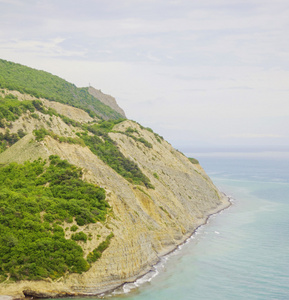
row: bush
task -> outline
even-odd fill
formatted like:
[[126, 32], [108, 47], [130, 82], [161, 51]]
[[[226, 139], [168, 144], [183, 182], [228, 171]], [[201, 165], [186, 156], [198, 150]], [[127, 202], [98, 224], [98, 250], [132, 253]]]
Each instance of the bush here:
[[72, 226], [71, 226], [70, 230], [74, 232], [78, 230], [78, 226], [74, 225]]
[[159, 179], [159, 177], [157, 173], [153, 173], [153, 176], [157, 179]]
[[199, 164], [199, 161], [197, 159], [193, 158], [189, 158], [189, 160], [190, 160], [192, 164]]
[[88, 254], [87, 259], [88, 263], [91, 263], [96, 261], [100, 258], [102, 254], [109, 246], [111, 240], [114, 236], [112, 232], [111, 234], [106, 237], [105, 241], [101, 242], [98, 247], [93, 250], [93, 251]]
[[82, 231], [74, 234], [72, 234], [71, 239], [77, 241], [82, 241], [86, 242], [87, 240], [87, 235], [83, 232]]

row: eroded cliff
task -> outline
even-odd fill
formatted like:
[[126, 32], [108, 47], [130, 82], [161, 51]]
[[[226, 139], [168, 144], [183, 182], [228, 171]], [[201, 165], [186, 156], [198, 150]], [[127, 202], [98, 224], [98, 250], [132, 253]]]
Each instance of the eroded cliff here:
[[[123, 155], [136, 163], [140, 169], [149, 179], [154, 188], [149, 188], [131, 183], [106, 164], [86, 146], [62, 142], [50, 136], [46, 136], [42, 141], [37, 141], [32, 131], [36, 128], [44, 127], [60, 135], [74, 137], [81, 129], [67, 124], [58, 116], [50, 116], [37, 112], [39, 119], [31, 118], [30, 113], [23, 115], [11, 125], [10, 132], [16, 132], [21, 128], [28, 134], [16, 143], [0, 154], [0, 164], [15, 162], [21, 163], [27, 160], [32, 161], [41, 157], [47, 159], [50, 155], [54, 154], [83, 169], [83, 179], [89, 182], [97, 184], [106, 190], [107, 200], [112, 208], [112, 212], [107, 217], [106, 221], [88, 225], [80, 226], [78, 230], [90, 234], [91, 238], [87, 243], [79, 242], [84, 250], [85, 256], [104, 240], [112, 231], [114, 235], [109, 246], [87, 272], [80, 274], [68, 274], [54, 281], [50, 279], [45, 280], [12, 282], [8, 280], [0, 284], [0, 294], [5, 295], [21, 296], [25, 295], [38, 296], [85, 295], [98, 294], [116, 287], [126, 282], [131, 281], [150, 270], [151, 266], [157, 262], [161, 256], [171, 251], [193, 233], [196, 228], [205, 221], [208, 215], [228, 206], [228, 202], [213, 184], [200, 165], [191, 163], [183, 154], [176, 150], [167, 142], [151, 131], [134, 122], [126, 120], [114, 126], [109, 135]], [[74, 108], [53, 103], [53, 107], [58, 112], [74, 118], [81, 122], [92, 122], [91, 118], [84, 112]], [[42, 99], [44, 106], [51, 106], [52, 104]], [[63, 226], [73, 226], [74, 222]], [[65, 233], [68, 238], [70, 233]]]

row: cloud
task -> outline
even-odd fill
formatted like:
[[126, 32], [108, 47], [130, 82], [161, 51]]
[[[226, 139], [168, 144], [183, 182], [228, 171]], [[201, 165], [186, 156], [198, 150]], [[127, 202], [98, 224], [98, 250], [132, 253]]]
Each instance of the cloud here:
[[241, 134], [231, 134], [222, 136], [222, 138], [237, 138], [254, 139], [271, 138], [284, 138], [284, 136], [277, 134], [258, 134], [248, 133], [245, 133]]
[[25, 64], [37, 68], [43, 69], [62, 77], [82, 87], [89, 83], [116, 97], [125, 110], [128, 116], [154, 129], [172, 141], [180, 142], [180, 136], [189, 143], [202, 143], [219, 142], [218, 137], [223, 136], [222, 143], [228, 143], [237, 139], [248, 142], [278, 139], [288, 143], [289, 113], [288, 91], [289, 81], [289, 40], [285, 38], [289, 33], [288, 23], [289, 5], [288, 0], [277, 0], [273, 2], [268, 0], [205, 0], [201, 1], [181, 0], [85, 0], [81, 1], [33, 0], [22, 1], [12, 0], [0, 0], [1, 12], [0, 50], [2, 58]]
[[66, 50], [61, 44], [66, 40], [63, 38], [56, 38], [49, 40], [45, 41], [35, 40], [24, 40], [12, 39], [8, 41], [4, 40], [1, 40], [1, 48], [7, 51], [12, 51], [22, 53], [24, 52], [33, 53], [40, 56], [59, 57], [65, 57], [78, 56], [83, 57], [86, 52], [84, 49], [80, 51]]
[[26, 5], [21, 1], [17, 0], [0, 0], [0, 4], [2, 3], [12, 5], [17, 5], [22, 6]]

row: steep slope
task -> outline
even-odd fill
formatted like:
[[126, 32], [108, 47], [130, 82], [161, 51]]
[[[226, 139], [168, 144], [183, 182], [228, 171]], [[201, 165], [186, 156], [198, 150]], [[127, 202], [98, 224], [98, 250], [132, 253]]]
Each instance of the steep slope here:
[[93, 96], [88, 92], [88, 88], [78, 88], [74, 85], [58, 77], [47, 72], [34, 69], [18, 64], [0, 59], [0, 88], [12, 90], [16, 90], [22, 93], [26, 93], [34, 96], [38, 98], [45, 98], [49, 100], [59, 102], [83, 109], [93, 117], [96, 116], [106, 119], [117, 119], [123, 116], [109, 106], [106, 105]]
[[[13, 105], [21, 108], [21, 113], [9, 121], [5, 120], [4, 125], [0, 130], [4, 134], [9, 126], [10, 135], [24, 131], [24, 136], [8, 145], [0, 155], [0, 164], [5, 165], [12, 162], [22, 163], [40, 158], [48, 160], [51, 155], [56, 155], [74, 165], [81, 168], [83, 180], [105, 189], [107, 201], [112, 209], [104, 221], [82, 225], [77, 224], [74, 218], [72, 223], [56, 221], [65, 229], [65, 239], [71, 238], [72, 233], [69, 229], [74, 225], [78, 225], [77, 233], [83, 232], [90, 238], [86, 242], [79, 240], [78, 244], [83, 249], [84, 259], [88, 259], [91, 252], [96, 249], [113, 233], [113, 237], [99, 259], [90, 263], [89, 270], [80, 274], [73, 272], [67, 272], [62, 277], [30, 281], [24, 280], [14, 282], [8, 278], [0, 284], [0, 294], [20, 297], [24, 295], [37, 296], [91, 295], [103, 292], [135, 279], [150, 270], [151, 266], [157, 262], [161, 256], [171, 251], [188, 237], [211, 214], [229, 205], [227, 199], [220, 194], [199, 164], [193, 164], [181, 153], [177, 151], [160, 136], [132, 121], [107, 122], [91, 125], [92, 118], [75, 108], [67, 106], [64, 110], [62, 104], [54, 106], [54, 111], [49, 109], [47, 100], [41, 99], [42, 106], [31, 96], [11, 92], [19, 98], [12, 101]], [[33, 102], [34, 112], [20, 107], [19, 100]], [[114, 160], [107, 161], [104, 154], [113, 149], [116, 154]], [[82, 115], [77, 124], [66, 118]], [[2, 96], [12, 93], [5, 90]], [[95, 146], [90, 143], [93, 139]], [[118, 166], [119, 161], [124, 164]], [[66, 117], [62, 117], [66, 111]]]
[[110, 107], [117, 112], [124, 118], [126, 118], [125, 112], [124, 112], [122, 108], [120, 108], [115, 99], [115, 98], [109, 95], [102, 93], [101, 90], [98, 90], [92, 87], [89, 87], [88, 90], [89, 93], [93, 96], [101, 101], [101, 102]]

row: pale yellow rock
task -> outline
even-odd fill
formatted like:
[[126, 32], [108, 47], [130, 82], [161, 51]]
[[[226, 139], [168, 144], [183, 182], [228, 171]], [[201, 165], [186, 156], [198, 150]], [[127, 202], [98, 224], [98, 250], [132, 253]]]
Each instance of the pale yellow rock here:
[[[50, 280], [33, 282], [24, 281], [15, 283], [5, 282], [0, 285], [0, 294], [5, 295], [19, 296], [25, 290], [32, 295], [86, 295], [97, 294], [112, 289], [126, 282], [133, 281], [138, 277], [150, 270], [151, 266], [158, 262], [159, 258], [172, 250], [190, 236], [197, 227], [205, 222], [208, 216], [228, 206], [229, 202], [216, 188], [200, 166], [192, 164], [183, 154], [177, 151], [168, 143], [132, 121], [125, 121], [115, 126], [110, 136], [117, 144], [121, 152], [127, 157], [136, 162], [144, 174], [149, 178], [155, 189], [149, 189], [131, 184], [104, 163], [86, 147], [64, 143], [60, 143], [48, 136], [41, 142], [36, 142], [31, 134], [26, 136], [0, 155], [0, 163], [6, 163], [12, 161], [22, 162], [28, 159], [32, 160], [40, 157], [47, 158], [50, 154], [55, 154], [84, 169], [84, 179], [105, 188], [107, 195], [107, 199], [113, 210], [113, 214], [109, 215], [105, 224], [92, 224], [85, 228], [79, 228], [92, 236], [92, 241], [82, 246], [86, 255], [112, 231], [114, 236], [109, 247], [98, 261], [94, 263], [87, 273], [79, 274], [70, 274], [54, 282]], [[134, 136], [143, 138], [152, 145], [151, 149], [123, 133], [129, 127], [136, 129]], [[101, 239], [97, 240], [97, 234], [101, 235]]]
[[106, 105], [110, 107], [114, 110], [121, 114], [125, 119], [126, 117], [125, 113], [122, 108], [120, 108], [115, 99], [115, 98], [109, 95], [105, 94], [100, 90], [94, 88], [90, 86], [88, 89], [88, 92], [93, 96]]
[[63, 115], [78, 122], [82, 123], [86, 123], [95, 120], [89, 116], [88, 113], [78, 108], [73, 107], [68, 105], [53, 101], [50, 101], [46, 99], [41, 98], [37, 98], [33, 96], [27, 94], [23, 94], [17, 91], [12, 91], [4, 89], [0, 89], [0, 92], [3, 91], [4, 95], [11, 94], [17, 97], [20, 101], [27, 100], [40, 100], [47, 107], [49, 107], [55, 109], [58, 113]]

